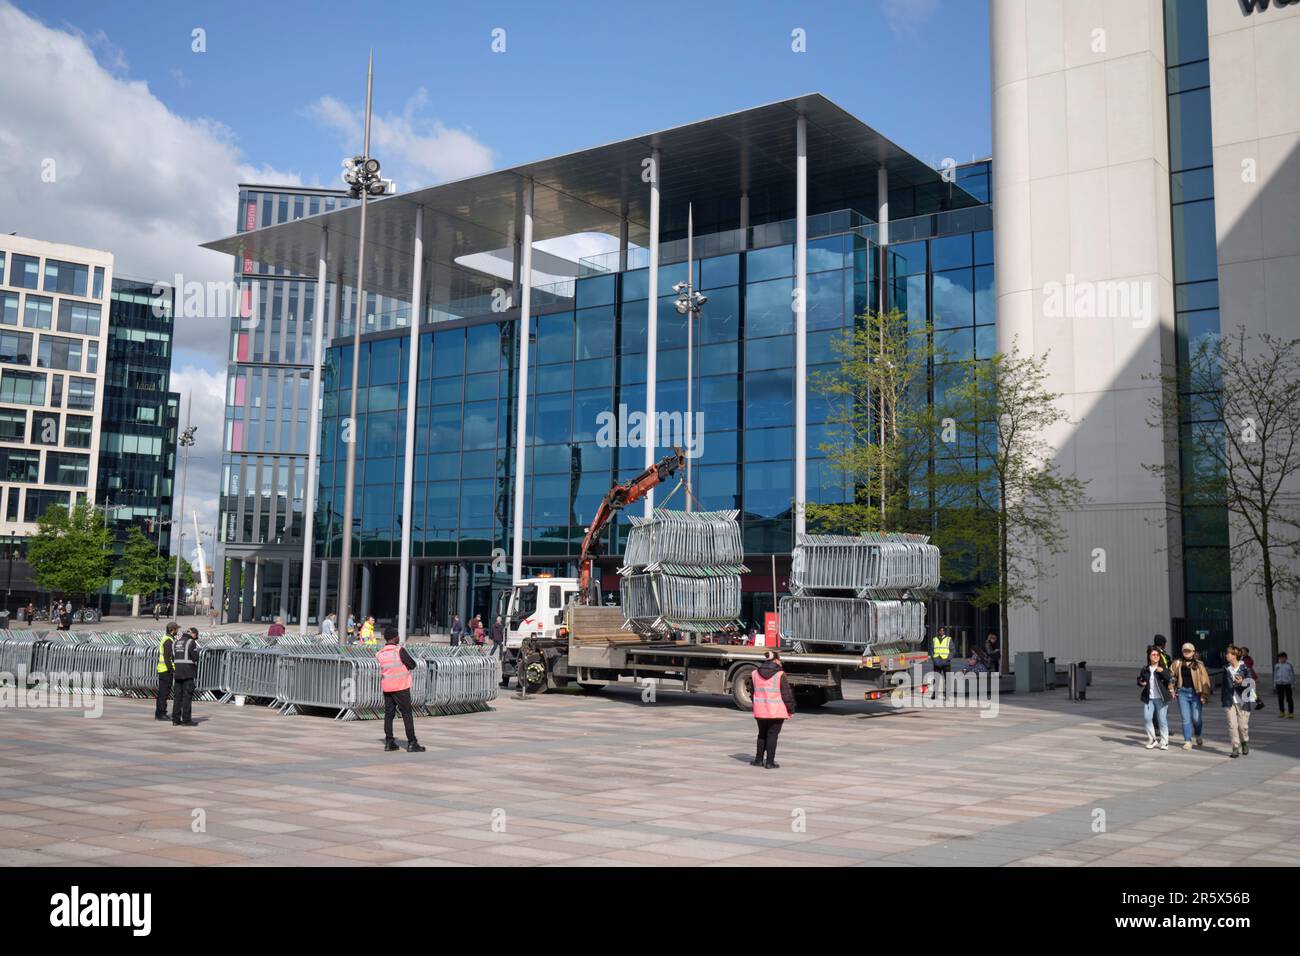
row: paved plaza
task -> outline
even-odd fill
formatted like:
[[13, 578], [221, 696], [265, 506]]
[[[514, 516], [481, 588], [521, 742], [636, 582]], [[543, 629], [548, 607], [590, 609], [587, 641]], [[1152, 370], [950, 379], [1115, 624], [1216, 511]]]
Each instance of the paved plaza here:
[[70, 710], [0, 710], [0, 864], [11, 865], [898, 865], [1283, 865], [1300, 860], [1300, 723], [1262, 710], [1252, 716], [1252, 754], [1231, 760], [1217, 691], [1206, 711], [1206, 749], [1185, 753], [1176, 727], [1169, 752], [1144, 750], [1136, 689], [1127, 670], [1097, 671], [1088, 702], [1069, 702], [1064, 690], [1001, 697], [995, 719], [967, 709], [895, 711], [887, 705], [845, 701], [796, 715], [782, 734], [777, 771], [751, 767], [754, 721], [723, 701], [662, 692], [649, 704], [634, 687], [620, 687], [592, 696], [564, 692], [518, 702], [509, 691], [485, 713], [418, 720], [417, 729], [427, 754], [383, 753], [380, 722], [279, 715], [263, 707], [196, 703], [196, 729], [154, 722], [152, 701], [109, 698], [97, 720]]

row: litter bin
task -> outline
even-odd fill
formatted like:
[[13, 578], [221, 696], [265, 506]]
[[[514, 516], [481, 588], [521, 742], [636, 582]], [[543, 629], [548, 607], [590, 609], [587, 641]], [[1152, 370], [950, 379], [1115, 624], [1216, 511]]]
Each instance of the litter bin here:
[[1022, 652], [1015, 654], [1015, 693], [1020, 694], [1043, 691], [1044, 664], [1042, 651]]
[[1046, 658], [1044, 665], [1044, 685], [1046, 689], [1054, 689], [1056, 686], [1056, 657]]
[[8, 630], [10, 623], [10, 612], [6, 609], [0, 611], [0, 630]]

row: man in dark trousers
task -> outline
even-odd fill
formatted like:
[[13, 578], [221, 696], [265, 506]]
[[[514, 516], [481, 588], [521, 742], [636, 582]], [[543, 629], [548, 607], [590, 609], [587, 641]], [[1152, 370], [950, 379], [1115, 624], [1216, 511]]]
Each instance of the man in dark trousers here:
[[767, 650], [763, 661], [752, 674], [753, 692], [753, 710], [758, 728], [756, 756], [751, 765], [774, 769], [780, 768], [775, 761], [776, 748], [782, 724], [795, 713], [795, 700], [792, 688], [785, 675], [778, 650]]
[[385, 646], [376, 654], [381, 674], [381, 685], [385, 702], [385, 752], [393, 752], [400, 749], [393, 736], [393, 724], [396, 711], [400, 710], [403, 719], [407, 740], [406, 751], [412, 753], [423, 752], [427, 749], [419, 744], [415, 734], [410, 689], [412, 685], [411, 671], [418, 665], [405, 649], [400, 647], [398, 631], [393, 626], [384, 629]]
[[199, 648], [197, 628], [192, 628], [175, 641], [173, 652], [175, 697], [173, 707], [172, 721], [174, 726], [196, 726], [191, 714], [191, 707], [197, 674]]
[[951, 636], [947, 634], [946, 627], [939, 627], [937, 633], [932, 639], [931, 657], [932, 661], [932, 679], [931, 698], [935, 698], [938, 686], [942, 683], [945, 699], [949, 694], [948, 679], [951, 671], [952, 655], [953, 648]]
[[167, 713], [167, 705], [172, 691], [174, 676], [174, 642], [178, 629], [176, 622], [169, 622], [166, 627], [164, 636], [159, 646], [159, 653], [157, 665], [158, 689], [154, 720], [164, 721], [170, 719]]
[[490, 634], [492, 645], [491, 654], [495, 656], [500, 655], [505, 637], [504, 634], [504, 624], [502, 616], [497, 616], [491, 627]]

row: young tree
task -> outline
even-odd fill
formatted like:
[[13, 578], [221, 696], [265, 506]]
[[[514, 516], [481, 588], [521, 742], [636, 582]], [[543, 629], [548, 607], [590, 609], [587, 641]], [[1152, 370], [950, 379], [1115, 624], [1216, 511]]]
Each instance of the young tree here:
[[933, 412], [928, 400], [929, 369], [933, 353], [926, 330], [909, 329], [907, 317], [896, 309], [886, 313], [870, 312], [858, 317], [857, 323], [834, 342], [839, 366], [831, 373], [813, 373], [811, 385], [827, 402], [833, 439], [819, 446], [831, 468], [854, 490], [850, 501], [837, 503], [810, 503], [805, 507], [809, 526], [821, 531], [857, 532], [871, 530], [930, 532], [928, 495], [916, 495], [918, 480], [922, 483], [933, 448]]
[[1300, 592], [1295, 560], [1300, 548], [1300, 340], [1263, 333], [1251, 337], [1242, 326], [1224, 335], [1203, 337], [1190, 350], [1181, 367], [1164, 365], [1159, 373], [1160, 393], [1152, 399], [1154, 422], [1164, 420], [1164, 409], [1179, 408], [1183, 457], [1145, 467], [1163, 477], [1180, 509], [1225, 508], [1230, 518], [1227, 546], [1236, 582], [1253, 583], [1267, 608], [1271, 657], [1278, 654], [1277, 596]]
[[1010, 660], [1009, 608], [1031, 602], [1030, 582], [1051, 572], [1043, 555], [1063, 552], [1066, 540], [1061, 513], [1078, 508], [1085, 500], [1084, 485], [1078, 478], [1060, 473], [1043, 433], [1069, 418], [1056, 403], [1060, 395], [1047, 389], [1046, 355], [1021, 354], [1016, 341], [1009, 353], [959, 363], [959, 372], [944, 394], [941, 414], [955, 422], [972, 454], [951, 457], [944, 468], [936, 468], [935, 480], [950, 506], [939, 521], [944, 526], [943, 545], [968, 549], [976, 562], [995, 561], [997, 572], [975, 587], [972, 602], [980, 608], [998, 604], [1004, 657]]
[[155, 543], [148, 540], [138, 526], [132, 526], [128, 531], [122, 555], [115, 569], [116, 575], [122, 579], [121, 592], [133, 597], [133, 614], [139, 615], [139, 604], [142, 597], [156, 592], [162, 588], [168, 579], [168, 558], [157, 553]]
[[112, 534], [105, 526], [102, 512], [83, 499], [70, 512], [65, 505], [52, 505], [38, 518], [38, 531], [28, 542], [28, 560], [36, 583], [44, 589], [67, 596], [77, 595], [83, 598], [102, 589], [108, 582], [112, 556], [111, 550]]

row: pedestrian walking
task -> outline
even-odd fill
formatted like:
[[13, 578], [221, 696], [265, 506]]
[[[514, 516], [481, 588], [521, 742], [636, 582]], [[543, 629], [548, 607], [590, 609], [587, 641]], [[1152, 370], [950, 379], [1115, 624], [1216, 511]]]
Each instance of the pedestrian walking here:
[[1168, 669], [1171, 667], [1171, 659], [1166, 650], [1167, 638], [1161, 634], [1156, 634], [1153, 638], [1152, 645], [1160, 654], [1162, 666]]
[[173, 654], [174, 672], [174, 698], [172, 720], [174, 726], [197, 726], [192, 719], [191, 708], [197, 674], [199, 648], [198, 643], [198, 629], [192, 627], [176, 640]]
[[321, 626], [320, 635], [323, 641], [333, 643], [337, 641], [336, 616], [334, 613], [329, 613], [323, 620]]
[[367, 616], [360, 630], [360, 639], [363, 644], [369, 646], [374, 646], [379, 643], [375, 635], [375, 618], [372, 616]]
[[1279, 708], [1279, 717], [1294, 719], [1294, 704], [1293, 697], [1294, 669], [1288, 658], [1287, 652], [1279, 652], [1274, 668], [1273, 677]]
[[1146, 665], [1138, 672], [1137, 683], [1142, 688], [1140, 698], [1143, 704], [1144, 722], [1147, 735], [1146, 750], [1157, 747], [1167, 751], [1169, 738], [1168, 717], [1168, 707], [1173, 697], [1170, 674], [1163, 662], [1163, 656], [1159, 648], [1153, 645], [1148, 651]]
[[779, 768], [775, 756], [779, 735], [784, 721], [790, 718], [795, 711], [795, 700], [793, 691], [785, 674], [778, 650], [768, 650], [752, 675], [753, 691], [753, 712], [758, 726], [756, 755], [751, 765], [774, 769]]
[[931, 654], [932, 664], [932, 676], [931, 697], [935, 698], [939, 685], [943, 684], [945, 699], [948, 694], [947, 682], [951, 669], [952, 647], [952, 639], [947, 633], [945, 627], [940, 627], [932, 640]]
[[[1246, 666], [1250, 679], [1254, 681], [1256, 688], [1260, 681], [1255, 667], [1255, 663], [1251, 655], [1249, 648], [1243, 646], [1240, 649], [1242, 663]], [[1254, 710], [1262, 709], [1266, 706], [1261, 696], [1257, 694], [1257, 698], [1254, 704]]]
[[988, 662], [990, 672], [1000, 672], [1001, 652], [997, 634], [991, 631], [987, 635], [985, 646], [985, 652]]
[[458, 615], [454, 615], [450, 627], [450, 635], [451, 647], [459, 646], [464, 633], [464, 627]]
[[480, 616], [476, 614], [471, 623], [471, 632], [475, 645], [482, 649], [486, 642], [486, 633]]
[[498, 614], [491, 628], [491, 637], [492, 645], [491, 654], [494, 656], [500, 656], [503, 646], [505, 635], [503, 618]]
[[179, 629], [176, 622], [169, 622], [166, 626], [163, 638], [160, 643], [157, 665], [158, 685], [155, 713], [155, 720], [161, 721], [170, 720], [167, 707], [174, 683], [174, 641]]
[[1225, 652], [1227, 663], [1224, 670], [1221, 691], [1221, 702], [1226, 714], [1230, 741], [1232, 748], [1230, 756], [1234, 758], [1249, 754], [1249, 719], [1256, 700], [1255, 682], [1245, 661], [1242, 649], [1234, 645], [1229, 645]]
[[1183, 750], [1193, 750], [1193, 739], [1197, 748], [1203, 746], [1203, 707], [1209, 700], [1211, 684], [1207, 669], [1196, 653], [1194, 645], [1189, 642], [1182, 645], [1180, 657], [1171, 664], [1171, 679], [1179, 706], [1184, 739]]
[[72, 616], [69, 603], [59, 606], [58, 617], [58, 630], [66, 631], [70, 631], [72, 623]]
[[410, 691], [412, 684], [411, 671], [417, 666], [415, 661], [404, 648], [400, 647], [397, 628], [389, 627], [384, 630], [385, 644], [376, 656], [381, 672], [381, 683], [385, 704], [384, 730], [385, 734], [385, 752], [392, 752], [400, 749], [393, 736], [393, 725], [396, 712], [400, 710], [407, 739], [407, 753], [423, 752], [427, 749], [419, 744], [415, 732]]

